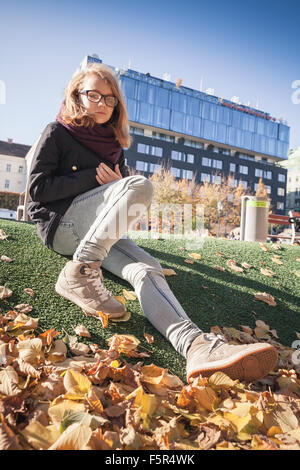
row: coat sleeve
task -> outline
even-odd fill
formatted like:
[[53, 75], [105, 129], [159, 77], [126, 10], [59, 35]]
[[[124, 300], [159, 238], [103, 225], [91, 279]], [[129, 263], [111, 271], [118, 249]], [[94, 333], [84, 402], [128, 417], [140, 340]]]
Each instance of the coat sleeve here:
[[40, 140], [33, 156], [28, 182], [29, 186], [29, 194], [32, 201], [37, 202], [45, 203], [76, 196], [91, 189], [98, 186], [96, 178], [96, 168], [86, 169], [61, 176], [55, 175], [56, 171], [59, 166], [59, 159], [61, 153], [54, 135], [54, 130], [48, 125], [41, 136]]
[[129, 176], [129, 170], [128, 166], [125, 165], [125, 160], [124, 151], [123, 148], [119, 159], [117, 163], [119, 164], [120, 173], [122, 174], [123, 178]]

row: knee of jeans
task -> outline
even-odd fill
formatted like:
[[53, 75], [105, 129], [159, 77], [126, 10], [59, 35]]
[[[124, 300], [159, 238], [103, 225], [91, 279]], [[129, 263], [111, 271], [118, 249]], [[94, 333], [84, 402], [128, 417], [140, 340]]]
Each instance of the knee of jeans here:
[[140, 262], [127, 265], [122, 274], [124, 278], [131, 284], [135, 286], [140, 282], [144, 280], [146, 276], [155, 274], [165, 279], [165, 277], [161, 266], [159, 262], [154, 259], [148, 263], [144, 263]]
[[154, 188], [152, 182], [148, 179], [142, 175], [133, 175], [131, 180], [129, 184], [129, 187], [141, 191], [144, 197], [148, 200], [152, 200], [154, 192]]

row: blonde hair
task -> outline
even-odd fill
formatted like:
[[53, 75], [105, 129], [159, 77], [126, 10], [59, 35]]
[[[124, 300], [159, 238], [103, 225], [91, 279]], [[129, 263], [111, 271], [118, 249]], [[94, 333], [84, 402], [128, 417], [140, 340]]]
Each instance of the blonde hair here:
[[98, 63], [91, 63], [83, 69], [77, 69], [69, 82], [65, 88], [64, 92], [65, 102], [61, 115], [62, 119], [68, 124], [76, 126], [93, 127], [96, 122], [92, 115], [88, 115], [79, 98], [78, 91], [83, 84], [84, 80], [87, 75], [96, 75], [110, 85], [114, 96], [118, 98], [118, 104], [114, 109], [111, 118], [106, 124], [110, 126], [114, 131], [116, 139], [120, 143], [121, 147], [129, 148], [132, 142], [132, 139], [129, 133], [129, 127], [128, 116], [123, 95], [116, 75], [108, 66]]

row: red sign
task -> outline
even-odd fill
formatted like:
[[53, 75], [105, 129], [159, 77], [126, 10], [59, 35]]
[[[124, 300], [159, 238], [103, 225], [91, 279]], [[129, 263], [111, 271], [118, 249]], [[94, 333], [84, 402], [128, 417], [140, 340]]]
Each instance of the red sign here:
[[258, 117], [264, 118], [268, 120], [271, 120], [276, 121], [276, 118], [271, 117], [255, 111], [254, 110], [246, 109], [240, 106], [236, 105], [232, 103], [228, 103], [221, 100], [223, 99], [219, 99], [219, 100], [221, 104], [230, 108], [238, 110], [249, 114], [254, 115]]

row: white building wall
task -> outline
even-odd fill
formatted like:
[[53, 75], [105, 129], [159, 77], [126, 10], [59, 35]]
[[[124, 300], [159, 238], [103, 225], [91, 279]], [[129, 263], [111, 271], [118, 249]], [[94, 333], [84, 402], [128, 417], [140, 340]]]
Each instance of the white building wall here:
[[20, 193], [24, 191], [26, 178], [26, 163], [25, 158], [19, 157], [0, 154], [0, 191], [6, 191]]

